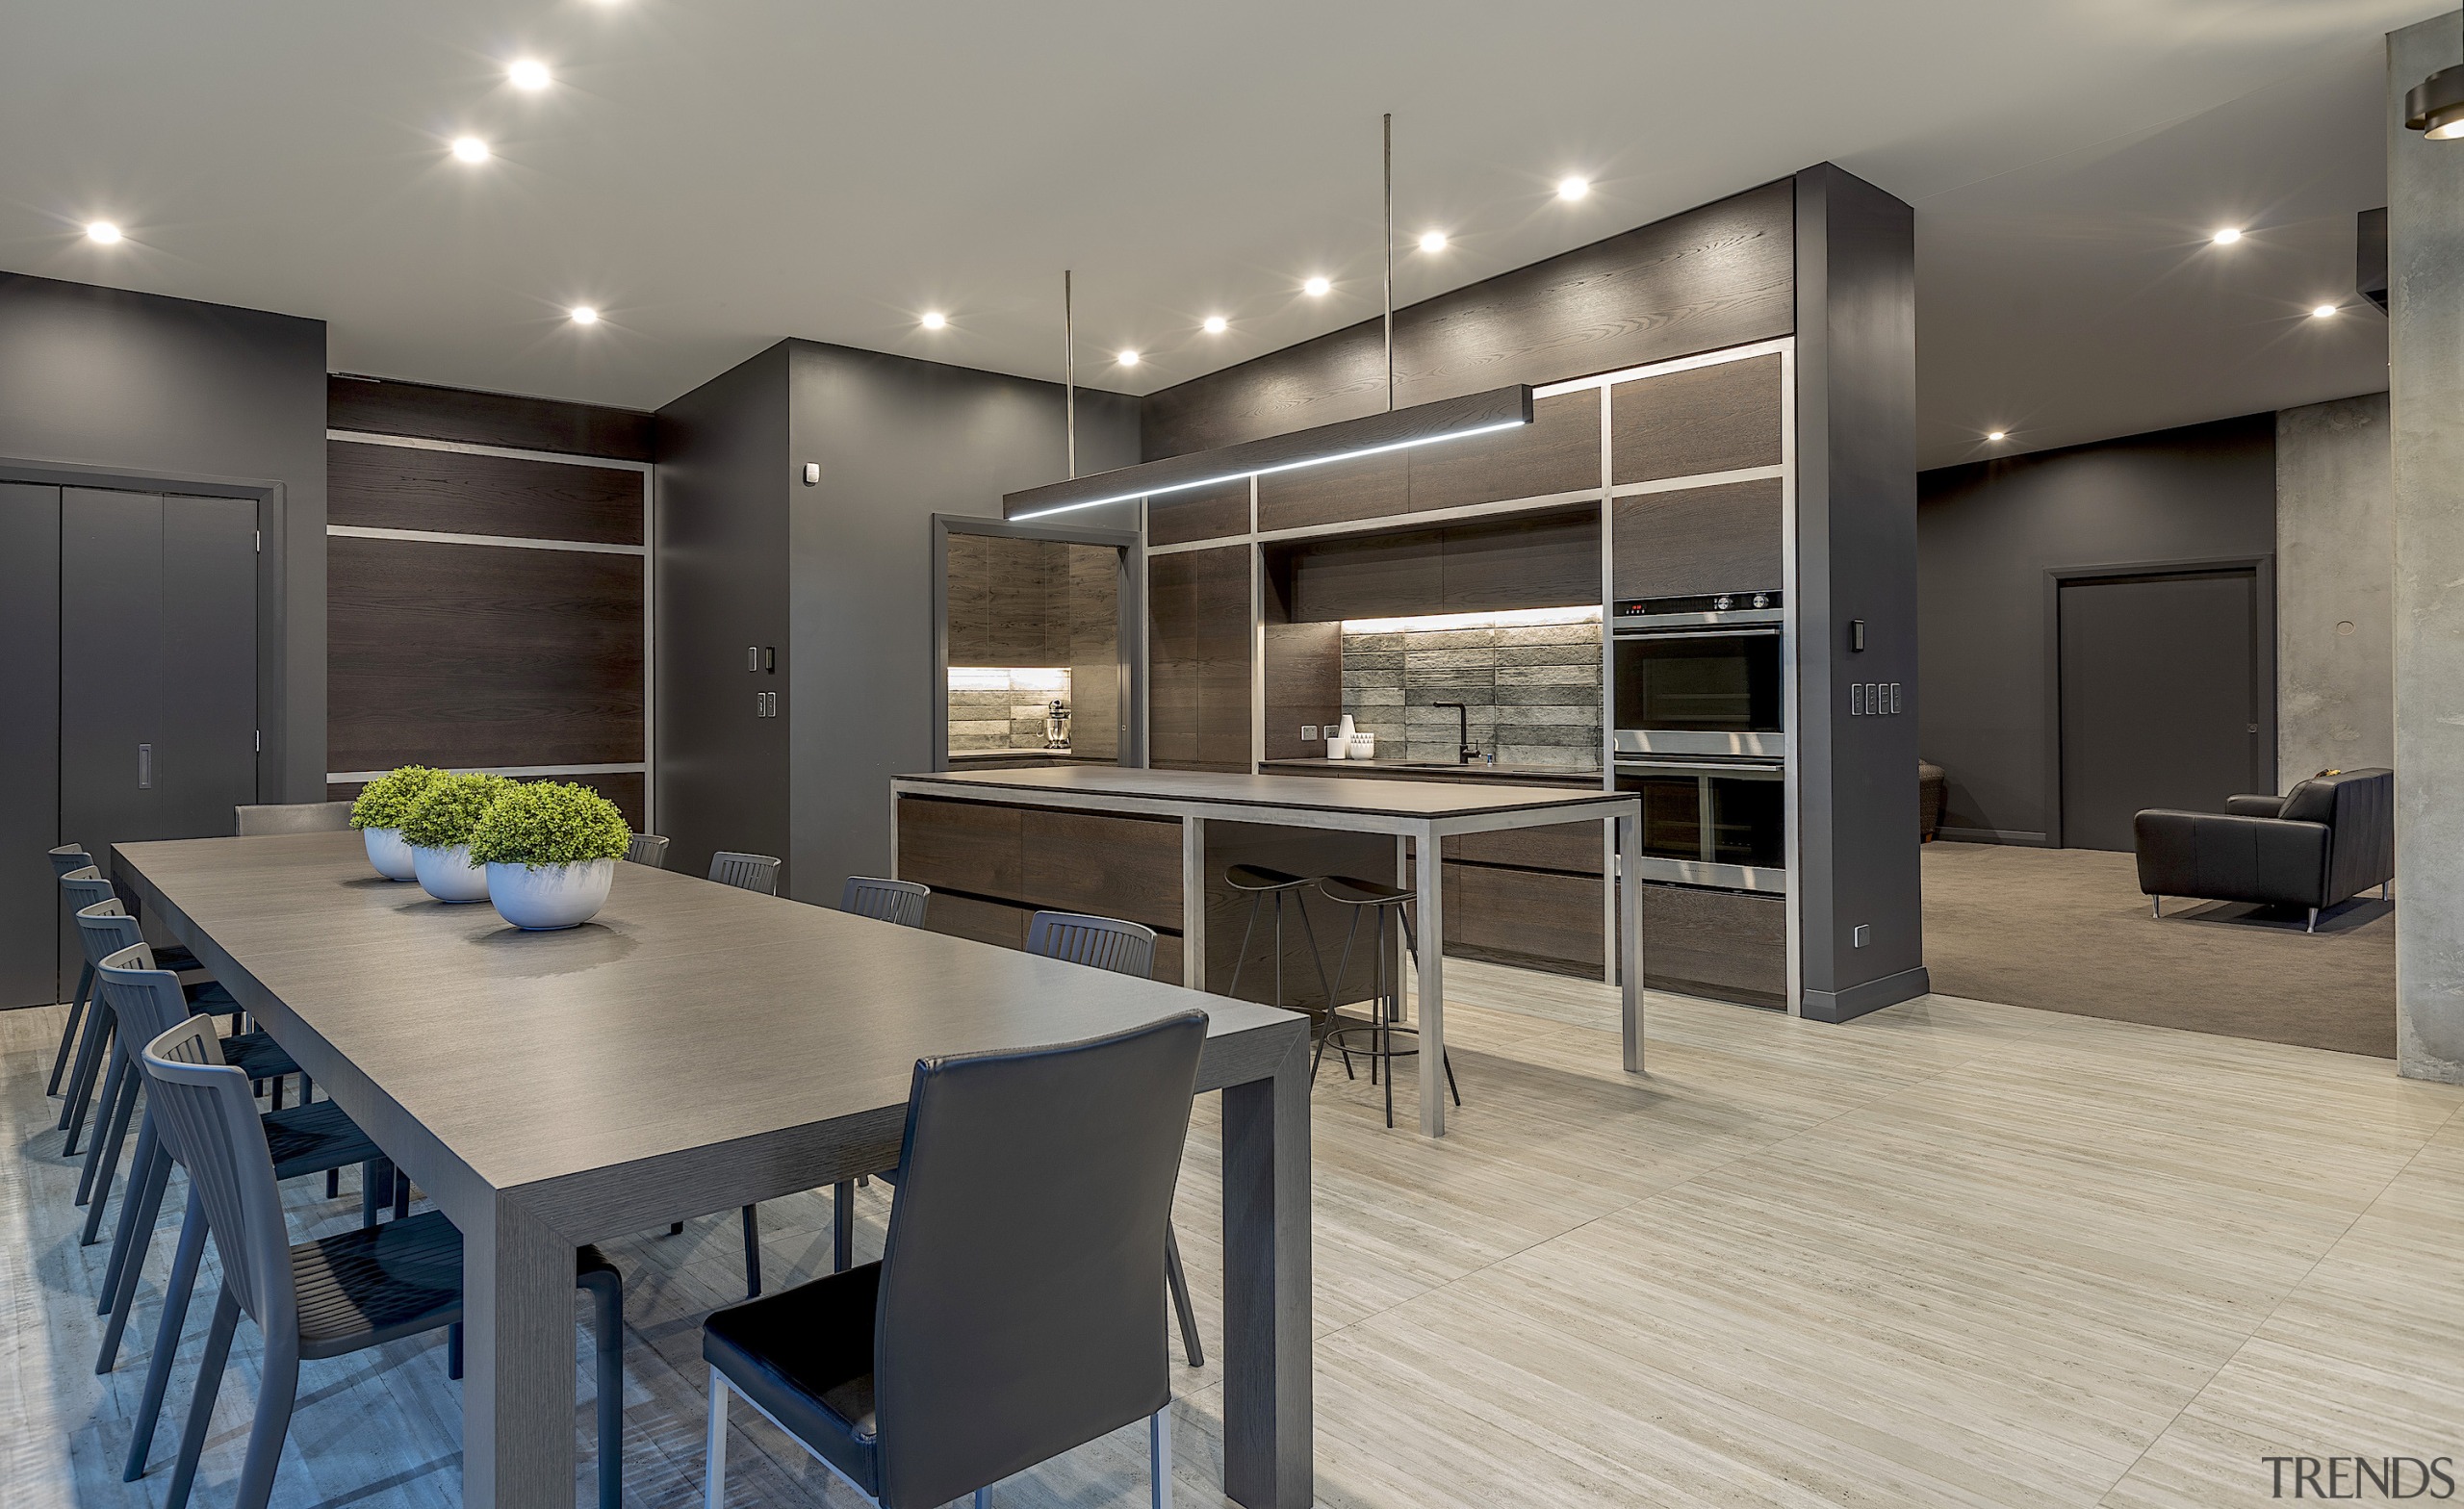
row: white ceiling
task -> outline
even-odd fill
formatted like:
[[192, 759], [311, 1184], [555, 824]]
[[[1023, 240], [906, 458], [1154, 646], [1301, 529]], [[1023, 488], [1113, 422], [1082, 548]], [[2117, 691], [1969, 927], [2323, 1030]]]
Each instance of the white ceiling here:
[[[1083, 378], [1142, 393], [1375, 314], [1379, 111], [1396, 113], [1399, 233], [1441, 226], [1457, 239], [1444, 254], [1398, 253], [1399, 300], [1420, 298], [1830, 158], [1915, 204], [1919, 215], [1921, 445], [1927, 466], [1985, 453], [1977, 432], [1998, 425], [2028, 449], [2383, 387], [2384, 321], [2351, 294], [2352, 212], [2384, 202], [2380, 34], [2443, 10], [2442, 0], [1245, 0], [1240, 4], [757, 4], [742, 0], [82, 2], [12, 8], [0, 86], [0, 268], [323, 318], [335, 369], [650, 408], [788, 334], [1052, 378], [1061, 375], [1059, 269], [1077, 269]], [[549, 62], [557, 83], [534, 95], [508, 87], [502, 64], [524, 55]], [[445, 142], [468, 131], [499, 154], [475, 169], [449, 159]], [[78, 227], [100, 217], [126, 227], [116, 248], [87, 243]], [[1571, 171], [1599, 184], [1575, 205], [1551, 192]], [[2229, 252], [2204, 242], [2227, 221], [2252, 228]], [[606, 317], [584, 330], [562, 312], [586, 301]], [[1322, 300], [1296, 292], [1313, 272], [1338, 280]], [[2313, 322], [2302, 312], [2333, 297], [2348, 313]], [[1109, 364], [1123, 345], [1147, 353], [1135, 371]], [[1195, 329], [1213, 312], [1235, 321], [1221, 338]], [[922, 332], [916, 315], [937, 307], [951, 328]]]

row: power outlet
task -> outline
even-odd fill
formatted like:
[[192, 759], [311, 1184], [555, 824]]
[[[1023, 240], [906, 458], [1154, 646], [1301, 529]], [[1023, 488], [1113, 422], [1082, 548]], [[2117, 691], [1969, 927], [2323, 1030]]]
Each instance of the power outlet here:
[[1320, 737], [1318, 725], [1301, 725], [1299, 730], [1299, 737], [1304, 743], [1315, 742]]

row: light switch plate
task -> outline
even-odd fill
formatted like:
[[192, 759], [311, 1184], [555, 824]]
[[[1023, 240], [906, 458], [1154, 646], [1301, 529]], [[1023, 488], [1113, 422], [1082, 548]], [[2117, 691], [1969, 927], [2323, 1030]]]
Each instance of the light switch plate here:
[[1871, 939], [1871, 925], [1857, 925], [1852, 931], [1852, 947], [1861, 949], [1868, 945]]
[[820, 468], [818, 463], [807, 462], [803, 468], [803, 480], [805, 485], [810, 486], [817, 485], [820, 478]]

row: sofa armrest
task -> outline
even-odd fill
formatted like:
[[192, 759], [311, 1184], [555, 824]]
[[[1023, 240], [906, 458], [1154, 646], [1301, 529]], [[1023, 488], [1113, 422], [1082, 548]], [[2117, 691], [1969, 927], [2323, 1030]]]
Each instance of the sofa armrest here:
[[2282, 795], [2265, 794], [2239, 794], [2227, 797], [2225, 805], [2226, 812], [2233, 815], [2265, 818], [2280, 817], [2285, 799]]
[[2144, 895], [2185, 897], [2260, 905], [2315, 907], [2326, 905], [2331, 831], [2325, 824], [2237, 815], [2152, 809], [2136, 814], [2135, 832], [2140, 887]]

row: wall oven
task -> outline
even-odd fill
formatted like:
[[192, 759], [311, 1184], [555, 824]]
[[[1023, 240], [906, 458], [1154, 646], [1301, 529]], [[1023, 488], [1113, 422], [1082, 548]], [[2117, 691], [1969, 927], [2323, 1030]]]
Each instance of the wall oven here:
[[1615, 765], [1617, 790], [1640, 795], [1642, 808], [1640, 872], [1645, 879], [1775, 893], [1785, 891], [1784, 764], [1777, 760], [1731, 760], [1675, 757], [1636, 758], [1620, 755]]
[[1691, 614], [1675, 623], [1622, 618], [1614, 632], [1612, 655], [1615, 749], [1621, 756], [1650, 754], [1780, 757], [1784, 753], [1782, 630], [1777, 610]]

